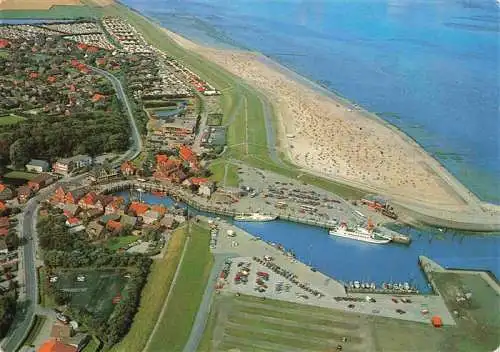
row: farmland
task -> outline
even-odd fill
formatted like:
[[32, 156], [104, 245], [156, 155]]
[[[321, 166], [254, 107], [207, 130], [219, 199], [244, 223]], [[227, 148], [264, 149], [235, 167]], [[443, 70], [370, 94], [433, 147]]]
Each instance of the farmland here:
[[[127, 280], [124, 276], [125, 271], [107, 270], [91, 270], [80, 269], [76, 270], [61, 270], [54, 273], [58, 277], [58, 281], [54, 284], [56, 288], [63, 290], [71, 295], [71, 306], [88, 310], [96, 316], [107, 318], [112, 312], [114, 308], [113, 298], [121, 296]], [[81, 283], [76, 279], [80, 275], [85, 276], [85, 280]]]

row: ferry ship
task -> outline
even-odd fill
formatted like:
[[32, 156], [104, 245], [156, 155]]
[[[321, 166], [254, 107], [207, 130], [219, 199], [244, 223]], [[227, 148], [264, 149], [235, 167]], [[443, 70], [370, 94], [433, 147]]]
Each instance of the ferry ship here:
[[354, 230], [349, 229], [346, 223], [342, 222], [339, 226], [332, 229], [329, 232], [330, 235], [335, 236], [347, 238], [364, 242], [375, 244], [385, 244], [390, 243], [391, 239], [380, 234], [374, 232], [374, 227], [370, 220], [367, 227], [368, 228], [358, 227]]
[[252, 213], [254, 214], [244, 215], [239, 215], [234, 217], [234, 220], [238, 221], [249, 222], [263, 222], [275, 220], [277, 216], [261, 214], [259, 213]]

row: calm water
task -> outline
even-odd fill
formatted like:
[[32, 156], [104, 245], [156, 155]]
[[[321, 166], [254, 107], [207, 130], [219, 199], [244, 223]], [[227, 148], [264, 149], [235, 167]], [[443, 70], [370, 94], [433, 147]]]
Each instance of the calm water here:
[[[374, 245], [346, 239], [329, 236], [326, 230], [320, 228], [283, 221], [274, 221], [265, 223], [252, 223], [234, 222], [237, 226], [254, 235], [259, 236], [264, 240], [279, 243], [294, 251], [300, 260], [315, 267], [324, 274], [343, 281], [363, 280], [372, 281], [379, 283], [393, 281], [400, 282], [411, 281], [417, 285], [421, 291], [429, 290], [426, 281], [418, 265], [418, 255], [425, 255], [442, 265], [449, 268], [478, 269], [489, 270], [500, 278], [500, 264], [499, 259], [500, 235], [490, 236], [481, 235], [467, 236], [457, 233], [451, 233], [439, 234], [406, 228], [400, 231], [412, 235], [413, 243], [409, 246], [392, 244], [386, 245]], [[170, 207], [174, 204], [170, 198], [147, 194], [142, 197], [145, 202], [152, 204], [165, 204]], [[128, 198], [128, 192], [120, 192], [119, 194]]]
[[499, 96], [499, 9], [494, 0], [342, 0], [316, 1], [280, 0], [209, 0], [125, 0], [126, 4], [139, 10], [169, 28], [197, 41], [212, 45], [241, 47], [259, 51], [387, 119], [413, 137], [477, 194], [483, 199], [500, 203]]

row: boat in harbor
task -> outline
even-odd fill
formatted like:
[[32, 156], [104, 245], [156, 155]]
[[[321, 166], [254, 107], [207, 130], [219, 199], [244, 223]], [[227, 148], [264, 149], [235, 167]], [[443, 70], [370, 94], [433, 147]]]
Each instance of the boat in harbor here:
[[329, 232], [330, 235], [335, 236], [351, 239], [374, 244], [386, 244], [390, 242], [391, 238], [378, 233], [374, 231], [374, 227], [370, 220], [366, 228], [358, 227], [353, 230], [348, 228], [347, 223], [343, 222], [337, 227], [331, 229]]
[[258, 213], [254, 213], [252, 214], [240, 215], [234, 216], [234, 220], [238, 221], [249, 222], [261, 222], [272, 221], [277, 219], [277, 216], [273, 215], [267, 215]]

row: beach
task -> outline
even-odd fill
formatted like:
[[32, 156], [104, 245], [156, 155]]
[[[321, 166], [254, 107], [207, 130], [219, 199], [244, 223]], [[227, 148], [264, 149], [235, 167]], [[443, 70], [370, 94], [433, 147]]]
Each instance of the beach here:
[[272, 62], [260, 54], [250, 52], [216, 49], [199, 45], [165, 29], [165, 31], [173, 40], [186, 49], [191, 50], [218, 64], [238, 77], [242, 78], [267, 96], [275, 108], [278, 121], [278, 137], [280, 147], [294, 164], [316, 174], [380, 193], [397, 199], [414, 201], [449, 209], [458, 210], [478, 202], [477, 198], [469, 192], [452, 176], [419, 146], [405, 135], [374, 116], [368, 117], [367, 112], [341, 99], [317, 90], [310, 84], [305, 84], [277, 64]]

